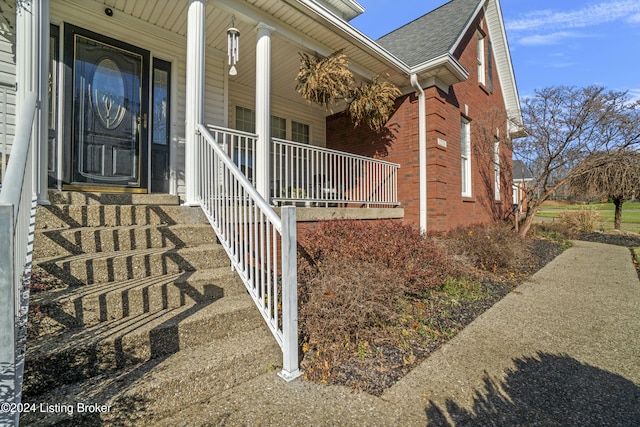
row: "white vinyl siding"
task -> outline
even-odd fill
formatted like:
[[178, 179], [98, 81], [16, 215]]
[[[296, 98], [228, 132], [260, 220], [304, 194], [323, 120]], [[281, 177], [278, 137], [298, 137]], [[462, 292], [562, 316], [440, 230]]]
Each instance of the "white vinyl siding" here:
[[8, 155], [10, 152], [10, 147], [15, 134], [15, 86], [16, 76], [15, 53], [14, 45], [15, 41], [15, 12], [12, 5], [3, 15], [6, 21], [0, 17], [0, 127], [0, 151], [3, 151], [3, 144], [6, 144], [6, 149]]
[[462, 197], [472, 197], [471, 168], [471, 155], [470, 122], [462, 117], [460, 130], [461, 132], [461, 177]]

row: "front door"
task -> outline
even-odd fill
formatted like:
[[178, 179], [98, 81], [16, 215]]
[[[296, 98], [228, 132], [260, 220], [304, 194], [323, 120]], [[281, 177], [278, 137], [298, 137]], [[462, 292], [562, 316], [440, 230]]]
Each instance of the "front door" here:
[[72, 127], [70, 160], [72, 173], [71, 180], [73, 185], [127, 188], [145, 191], [147, 186], [147, 132], [149, 120], [148, 86], [149, 82], [149, 52], [121, 42], [75, 27], [67, 25], [65, 39], [73, 54], [72, 67], [72, 99], [66, 104], [71, 106]]

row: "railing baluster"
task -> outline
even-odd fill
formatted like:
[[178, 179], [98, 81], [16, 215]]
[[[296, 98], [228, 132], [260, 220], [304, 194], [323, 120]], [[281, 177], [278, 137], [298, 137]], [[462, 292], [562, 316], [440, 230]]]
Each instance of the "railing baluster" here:
[[[297, 357], [297, 300], [293, 301], [289, 295], [298, 293], [295, 289], [287, 289], [289, 298], [281, 310], [279, 282], [296, 287], [295, 224], [283, 230], [282, 221], [257, 191], [248, 178], [255, 165], [253, 157], [256, 136], [222, 128], [210, 127], [216, 138], [203, 125], [197, 127], [200, 170], [198, 193], [199, 202], [231, 260], [233, 268], [237, 271], [254, 301], [283, 351], [283, 359], [287, 361], [280, 375], [288, 381], [300, 375]], [[289, 156], [292, 164], [301, 157], [289, 150], [278, 159], [279, 152], [288, 148], [274, 146], [273, 165], [274, 174], [280, 173], [283, 180], [291, 180], [291, 186], [306, 182], [304, 177], [294, 180], [278, 171], [278, 161], [282, 170], [286, 169]], [[285, 244], [294, 248], [294, 252], [284, 250]], [[274, 187], [274, 195], [281, 191]]]
[[[321, 147], [273, 138], [274, 151], [280, 153], [281, 163], [279, 168], [275, 154], [273, 161], [274, 183], [279, 181], [283, 191], [273, 191], [273, 202], [298, 201], [302, 199], [316, 202], [348, 204], [353, 203], [371, 205], [398, 205], [397, 194], [397, 179], [395, 178], [399, 165], [381, 160], [337, 151]], [[305, 197], [299, 192], [293, 192], [294, 187], [304, 189]], [[390, 180], [388, 176], [395, 176]]]

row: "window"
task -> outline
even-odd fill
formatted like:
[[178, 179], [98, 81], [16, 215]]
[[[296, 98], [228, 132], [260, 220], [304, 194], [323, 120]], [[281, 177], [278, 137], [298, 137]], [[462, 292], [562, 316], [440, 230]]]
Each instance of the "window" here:
[[236, 106], [236, 130], [238, 130], [251, 133], [255, 133], [256, 125], [256, 121], [255, 112], [252, 110], [247, 108]]
[[488, 89], [490, 93], [493, 93], [493, 77], [492, 79], [493, 71], [493, 61], [492, 57], [493, 53], [491, 41], [489, 40], [487, 43], [488, 50], [487, 55], [487, 71]]
[[292, 120], [292, 130], [291, 137], [294, 142], [306, 143], [307, 145], [310, 141], [310, 130], [309, 125], [293, 121]]
[[286, 119], [274, 116], [271, 116], [271, 136], [274, 138], [286, 139]]
[[[238, 106], [236, 106], [236, 112], [235, 125], [236, 130], [252, 133], [256, 133], [256, 118], [254, 110]], [[291, 121], [291, 132], [290, 139], [295, 142], [310, 143], [310, 128], [307, 124]], [[275, 116], [271, 116], [271, 137], [283, 139], [287, 139], [287, 119]]]
[[494, 165], [494, 196], [496, 201], [500, 201], [501, 197], [500, 190], [501, 190], [500, 183], [501, 176], [500, 175], [500, 153], [499, 140], [496, 138], [494, 142], [494, 151], [493, 153], [494, 157], [493, 161]]
[[462, 117], [461, 122], [461, 171], [462, 193], [462, 197], [471, 197], [472, 194], [471, 189], [471, 161], [470, 138], [470, 122]]
[[478, 82], [483, 85], [487, 84], [486, 83], [485, 74], [486, 76], [485, 67], [485, 37], [482, 33], [478, 32], [477, 40], [478, 44], [477, 51], [478, 73]]

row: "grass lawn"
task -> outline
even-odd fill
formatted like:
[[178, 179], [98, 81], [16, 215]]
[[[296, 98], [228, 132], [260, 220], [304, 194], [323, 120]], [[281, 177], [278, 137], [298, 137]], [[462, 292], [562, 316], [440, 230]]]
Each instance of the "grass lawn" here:
[[[585, 207], [585, 206], [600, 211], [604, 223], [603, 225], [605, 229], [613, 228], [614, 216], [615, 208], [613, 203], [592, 203], [588, 205], [571, 204], [557, 205], [547, 205], [543, 204], [537, 216], [549, 218], [557, 218], [562, 211], [578, 210]], [[640, 232], [640, 202], [625, 202], [622, 207], [622, 217], [623, 229], [634, 232]]]

